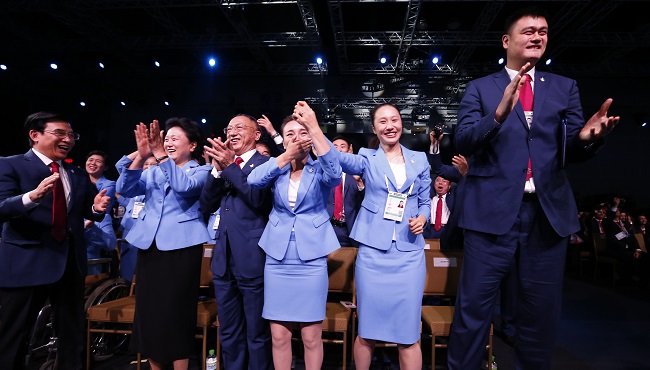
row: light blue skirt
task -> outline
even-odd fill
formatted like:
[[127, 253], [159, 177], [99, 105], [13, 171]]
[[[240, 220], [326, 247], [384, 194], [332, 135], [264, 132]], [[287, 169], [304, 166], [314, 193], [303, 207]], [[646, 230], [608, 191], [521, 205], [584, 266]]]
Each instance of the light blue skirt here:
[[355, 278], [357, 289], [358, 331], [360, 337], [365, 339], [378, 340], [393, 343], [410, 345], [418, 341], [420, 337], [421, 312], [426, 270], [424, 250], [420, 250], [404, 252], [397, 250], [394, 241], [389, 250], [385, 251], [365, 245], [360, 246], [356, 261]]
[[325, 318], [327, 293], [328, 287], [327, 257], [322, 257], [314, 260], [304, 261], [299, 258], [296, 246], [295, 235], [292, 233], [284, 260], [278, 261], [267, 255], [264, 273], [264, 304], [262, 316], [267, 320], [293, 322], [314, 322], [321, 321]]

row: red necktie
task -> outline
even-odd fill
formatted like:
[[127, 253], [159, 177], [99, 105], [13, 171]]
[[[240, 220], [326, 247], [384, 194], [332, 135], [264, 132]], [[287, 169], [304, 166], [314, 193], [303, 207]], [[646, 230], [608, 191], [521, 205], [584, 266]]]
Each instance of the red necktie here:
[[343, 220], [343, 182], [342, 180], [340, 184], [335, 187], [334, 192], [334, 211], [333, 215], [336, 220]]
[[598, 219], [597, 220], [600, 234], [604, 234], [605, 233], [602, 225], [602, 220]]
[[[522, 106], [524, 111], [533, 111], [534, 99], [532, 87], [531, 82], [531, 78], [529, 74], [526, 74], [522, 77], [525, 78], [524, 84], [521, 89], [519, 96], [520, 102]], [[526, 182], [532, 178], [532, 164], [530, 158], [528, 160], [528, 166], [526, 174]]]
[[241, 163], [243, 163], [243, 159], [241, 157], [237, 156], [235, 159], [235, 164], [236, 164], [240, 167], [241, 167]]
[[[52, 226], [51, 235], [56, 241], [61, 242], [65, 239], [67, 224], [67, 207], [65, 198], [65, 194], [61, 178], [60, 178], [54, 183], [53, 194], [52, 219]], [[52, 162], [51, 165], [52, 169], [52, 173], [59, 173], [59, 164], [56, 162]]]
[[435, 221], [434, 226], [435, 231], [440, 231], [442, 227], [441, 221], [442, 217], [442, 213], [443, 205], [442, 196], [440, 195], [439, 194], [436, 209]]

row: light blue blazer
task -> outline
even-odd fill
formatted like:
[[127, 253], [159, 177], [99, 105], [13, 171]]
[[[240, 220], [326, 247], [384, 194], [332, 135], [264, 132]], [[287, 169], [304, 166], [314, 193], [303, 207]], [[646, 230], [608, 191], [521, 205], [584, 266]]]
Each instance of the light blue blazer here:
[[342, 171], [339, 162], [339, 152], [330, 143], [330, 150], [315, 161], [309, 158], [302, 172], [296, 202], [294, 209], [289, 206], [288, 193], [291, 169], [291, 164], [279, 168], [276, 158], [271, 158], [265, 163], [257, 167], [248, 175], [247, 182], [254, 188], [272, 187], [273, 199], [273, 207], [269, 216], [269, 220], [260, 239], [259, 245], [269, 256], [277, 260], [282, 260], [287, 250], [292, 230], [295, 230], [295, 241], [300, 259], [305, 261], [323, 257], [341, 247], [330, 222], [326, 206], [330, 190], [340, 184]]
[[117, 181], [117, 192], [126, 197], [133, 197], [144, 194], [146, 200], [144, 209], [140, 212], [131, 229], [127, 232], [125, 239], [134, 246], [140, 249], [148, 249], [155, 240], [158, 250], [174, 250], [204, 243], [210, 239], [199, 206], [199, 197], [211, 166], [202, 166], [193, 160], [180, 167], [176, 166], [173, 160], [169, 159], [156, 167], [151, 167], [147, 171], [123, 169]]
[[[413, 151], [401, 146], [406, 166], [406, 173], [407, 179], [401, 188], [396, 188], [396, 181], [386, 156], [382, 148], [376, 149], [360, 148], [358, 155], [347, 153], [341, 153], [340, 160], [341, 166], [344, 172], [355, 175], [361, 175], [365, 186], [365, 194], [351, 233], [350, 237], [360, 243], [378, 249], [387, 250], [391, 247], [394, 230], [396, 235], [396, 248], [401, 251], [412, 251], [424, 248], [425, 242], [422, 234], [414, 235], [410, 230], [408, 223], [409, 219], [422, 215], [428, 220], [431, 212], [431, 201], [429, 197], [431, 182], [428, 160], [425, 153]], [[400, 223], [383, 217], [389, 190], [407, 194], [412, 184], [413, 187], [406, 201], [404, 217]]]

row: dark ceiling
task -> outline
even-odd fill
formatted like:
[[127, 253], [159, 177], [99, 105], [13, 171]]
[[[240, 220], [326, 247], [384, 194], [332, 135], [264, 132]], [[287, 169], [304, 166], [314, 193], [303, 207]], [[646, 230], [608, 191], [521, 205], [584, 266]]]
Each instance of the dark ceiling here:
[[[501, 69], [497, 59], [505, 56], [500, 42], [504, 18], [515, 9], [534, 4], [548, 9], [550, 29], [546, 55], [553, 63], [541, 68], [579, 80], [586, 115], [591, 114], [606, 97], [614, 97], [615, 113], [625, 117], [625, 126], [617, 130], [622, 148], [635, 148], [628, 141], [645, 137], [628, 124], [649, 117], [647, 103], [650, 98], [647, 87], [626, 88], [650, 77], [650, 18], [645, 11], [648, 1], [614, 0], [534, 1], [414, 1], [284, 0], [266, 1], [157, 0], [1, 0], [0, 5], [0, 66], [0, 104], [9, 128], [18, 126], [30, 112], [46, 109], [68, 114], [83, 137], [74, 153], [81, 156], [90, 149], [103, 148], [118, 155], [133, 149], [130, 133], [135, 122], [181, 114], [197, 120], [207, 116], [208, 128], [216, 133], [234, 113], [266, 114], [277, 124], [300, 98], [319, 108], [324, 123], [330, 112], [337, 124], [335, 132], [368, 133], [368, 109], [386, 99], [412, 111], [424, 106], [438, 113], [449, 126], [455, 124], [455, 112], [467, 80]], [[0, 149], [2, 155], [20, 152], [26, 140], [8, 140]], [[380, 49], [388, 53], [387, 65], [378, 63]], [[218, 60], [214, 70], [207, 66], [209, 56]], [[5, 137], [18, 138], [25, 134], [8, 131]], [[319, 54], [326, 63], [319, 67], [314, 61]], [[371, 92], [383, 84], [385, 94]], [[435, 54], [441, 58], [436, 66], [430, 60]], [[88, 99], [89, 105], [80, 109], [80, 100]], [[160, 102], [168, 99], [174, 101], [168, 108]], [[59, 64], [55, 72], [49, 67], [52, 62]]]
[[[648, 74], [648, 62], [640, 57], [650, 47], [650, 24], [640, 1], [458, 1], [367, 1], [285, 0], [263, 1], [173, 0], [5, 0], [0, 3], [0, 44], [3, 51], [2, 63], [20, 72], [38, 73], [49, 65], [49, 60], [56, 61], [63, 68], [74, 68], [82, 74], [95, 70], [100, 61], [113, 70], [120, 70], [122, 75], [151, 73], [154, 60], [159, 60], [166, 73], [182, 75], [200, 73], [205, 69], [207, 57], [213, 54], [218, 60], [218, 68], [233, 75], [292, 75], [322, 73], [343, 76], [347, 75], [414, 74], [462, 76], [476, 76], [497, 68], [495, 63], [503, 54], [500, 43], [504, 18], [513, 9], [534, 3], [548, 9], [550, 16], [550, 41], [546, 56], [553, 59], [552, 70], [560, 73], [600, 75]], [[390, 56], [387, 65], [378, 64], [378, 55], [382, 46]], [[315, 55], [322, 55], [327, 66], [319, 68], [315, 63]], [[433, 54], [442, 57], [437, 67], [430, 62]]]
[[[42, 95], [74, 96], [76, 100], [91, 99], [82, 95], [102, 94], [120, 100], [119, 94], [136, 93], [137, 98], [169, 88], [168, 96], [215, 73], [244, 81], [248, 78], [280, 78], [284, 81], [315, 78], [338, 80], [338, 84], [314, 88], [304, 99], [321, 107], [324, 115], [334, 107], [351, 110], [375, 105], [378, 97], [398, 99], [397, 104], [410, 109], [421, 106], [436, 107], [443, 120], [450, 125], [455, 122], [455, 110], [467, 80], [503, 68], [496, 62], [505, 55], [500, 43], [504, 19], [514, 9], [533, 4], [546, 8], [549, 13], [550, 39], [545, 57], [553, 60], [545, 69], [575, 78], [628, 78], [650, 75], [650, 21], [641, 8], [643, 1], [608, 0], [590, 1], [411, 1], [287, 0], [261, 1], [171, 0], [5, 0], [0, 3], [0, 63], [8, 67], [0, 72], [0, 82], [6, 86], [5, 94], [31, 95], [36, 86]], [[339, 91], [353, 80], [359, 96]], [[378, 63], [380, 53], [387, 53], [387, 64]], [[206, 63], [213, 56], [218, 64], [212, 70]], [[37, 105], [41, 97], [32, 97], [31, 105]], [[441, 59], [436, 65], [430, 61], [433, 55]], [[57, 72], [49, 67], [51, 62], [58, 63]], [[318, 55], [325, 61], [321, 66], [315, 62]]]

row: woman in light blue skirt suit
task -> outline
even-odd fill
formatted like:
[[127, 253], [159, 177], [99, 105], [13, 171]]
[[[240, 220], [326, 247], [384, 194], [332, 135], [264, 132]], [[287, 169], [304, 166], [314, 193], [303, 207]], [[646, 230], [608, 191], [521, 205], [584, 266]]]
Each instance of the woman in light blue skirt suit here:
[[[322, 133], [312, 109], [304, 102], [298, 102], [292, 116], [285, 118], [281, 130], [286, 151], [253, 170], [247, 178], [248, 183], [255, 188], [272, 187], [273, 197], [273, 208], [259, 244], [267, 255], [264, 273], [264, 304], [262, 316], [271, 322], [273, 362], [276, 370], [290, 370], [292, 357], [291, 342], [293, 321], [300, 323], [306, 370], [316, 370], [321, 368], [323, 359], [322, 324], [325, 314], [328, 285], [327, 254], [341, 247], [329, 219], [326, 204], [330, 190], [341, 182], [341, 168], [338, 161], [338, 152]], [[313, 160], [309, 155], [312, 145], [319, 160]]]
[[358, 336], [353, 347], [356, 369], [369, 369], [375, 344], [377, 340], [398, 344], [400, 370], [422, 370], [422, 356], [419, 344], [421, 309], [425, 278], [424, 239], [421, 234], [430, 214], [430, 189], [431, 181], [428, 162], [425, 153], [410, 150], [399, 144], [402, 128], [402, 120], [398, 109], [390, 104], [382, 104], [372, 111], [373, 131], [377, 136], [380, 146], [376, 149], [361, 148], [358, 155], [340, 153], [341, 169], [348, 174], [361, 175], [365, 186], [365, 194], [350, 236], [360, 244], [355, 271], [359, 323]]

